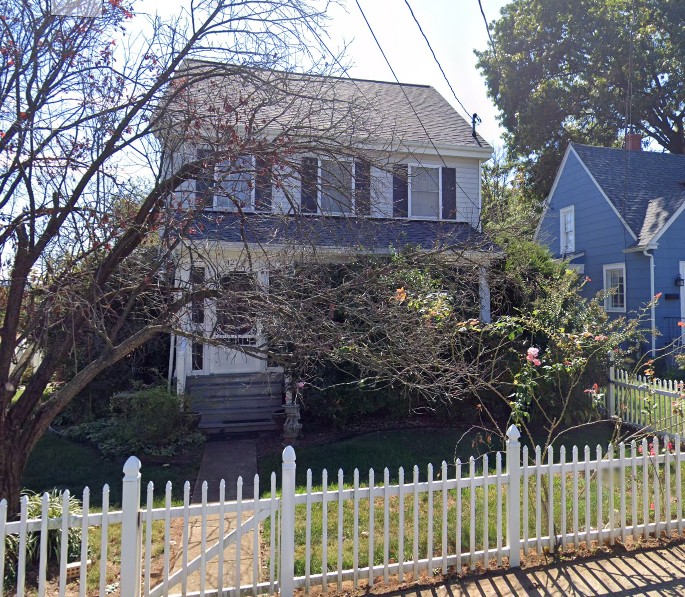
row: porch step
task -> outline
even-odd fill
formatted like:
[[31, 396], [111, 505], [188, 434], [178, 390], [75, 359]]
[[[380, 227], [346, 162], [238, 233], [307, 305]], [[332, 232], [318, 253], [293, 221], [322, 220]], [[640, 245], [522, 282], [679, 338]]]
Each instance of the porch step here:
[[270, 372], [253, 374], [231, 374], [188, 377], [187, 388], [190, 399], [190, 408], [201, 416], [198, 428], [208, 433], [242, 432], [251, 431], [274, 431], [282, 429], [283, 419], [282, 412], [283, 374]]

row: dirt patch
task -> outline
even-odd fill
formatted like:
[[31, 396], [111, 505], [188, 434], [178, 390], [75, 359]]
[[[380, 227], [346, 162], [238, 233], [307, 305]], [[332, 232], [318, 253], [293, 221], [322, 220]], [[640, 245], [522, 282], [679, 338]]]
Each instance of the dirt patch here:
[[[360, 580], [358, 588], [354, 588], [352, 580], [343, 582], [342, 589], [338, 590], [337, 585], [331, 583], [326, 591], [320, 586], [311, 588], [309, 595], [325, 595], [337, 597], [360, 597], [366, 595], [402, 594], [410, 590], [412, 596], [417, 596], [419, 591], [427, 590], [426, 595], [435, 595], [435, 588], [468, 584], [472, 582], [498, 578], [513, 571], [506, 566], [508, 558], [504, 558], [503, 566], [498, 567], [494, 561], [486, 571], [480, 562], [472, 572], [465, 567], [458, 573], [454, 566], [449, 567], [447, 575], [437, 574], [431, 577], [425, 570], [416, 581], [411, 573], [407, 573], [401, 581], [397, 575], [390, 575], [388, 584], [384, 584], [382, 575], [376, 577], [373, 585], [369, 588], [367, 580]], [[625, 544], [618, 541], [612, 546], [607, 545], [593, 546], [588, 550], [582, 543], [578, 549], [570, 548], [559, 554], [544, 553], [538, 556], [534, 551], [521, 559], [521, 570], [527, 573], [542, 572], [560, 566], [571, 567], [595, 561], [599, 562], [628, 555], [633, 556], [644, 553], [652, 553], [679, 546], [685, 545], [685, 537], [674, 535], [670, 537], [664, 535], [658, 539], [651, 537], [646, 539], [640, 538], [636, 541], [629, 537]], [[303, 590], [299, 590], [295, 593], [300, 597], [305, 594]], [[448, 587], [446, 595], [453, 594]], [[329, 576], [335, 580], [335, 572]]]

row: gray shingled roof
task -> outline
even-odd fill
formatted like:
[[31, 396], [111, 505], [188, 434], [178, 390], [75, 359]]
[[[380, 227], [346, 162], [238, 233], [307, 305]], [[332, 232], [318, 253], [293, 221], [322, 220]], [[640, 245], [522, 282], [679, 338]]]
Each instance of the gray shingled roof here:
[[196, 113], [204, 111], [206, 117], [221, 114], [227, 104], [239, 120], [250, 121], [257, 127], [286, 130], [297, 137], [356, 139], [395, 144], [409, 143], [430, 146], [431, 141], [438, 146], [462, 147], [492, 151], [491, 146], [481, 137], [473, 138], [471, 123], [461, 116], [439, 92], [430, 86], [336, 77], [328, 77], [215, 64], [210, 62], [188, 61], [178, 73], [180, 80], [184, 71], [198, 78], [204, 77], [204, 71], [210, 73], [204, 80], [196, 82], [186, 101], [180, 95], [169, 108], [171, 118], [175, 109], [181, 114], [191, 106]]
[[671, 217], [685, 202], [685, 155], [596, 147], [578, 144], [573, 144], [573, 148], [609, 199], [638, 238], [638, 246], [647, 245]]
[[412, 246], [427, 250], [431, 249], [470, 250], [496, 253], [500, 250], [483, 234], [464, 222], [308, 216], [292, 216], [272, 214], [217, 212], [203, 212], [197, 216], [193, 222], [185, 226], [184, 236], [195, 241], [211, 240], [242, 244], [256, 244], [266, 249], [270, 246], [278, 249], [284, 246], [305, 247], [341, 248], [368, 252], [387, 253], [390, 249]]

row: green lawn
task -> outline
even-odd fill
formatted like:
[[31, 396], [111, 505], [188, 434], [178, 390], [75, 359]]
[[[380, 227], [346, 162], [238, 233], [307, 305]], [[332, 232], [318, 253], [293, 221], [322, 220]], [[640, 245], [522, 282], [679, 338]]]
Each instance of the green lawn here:
[[[118, 460], [104, 460], [98, 451], [85, 445], [64, 439], [49, 431], [39, 442], [29, 458], [23, 479], [23, 487], [38, 492], [42, 492], [53, 488], [68, 489], [80, 499], [85, 485], [91, 489], [91, 504], [96, 508], [100, 507], [103, 484], [110, 484], [110, 506], [119, 508], [121, 501], [121, 483], [123, 475], [122, 469], [126, 458]], [[183, 482], [188, 479], [194, 485], [202, 453], [198, 453], [190, 464], [158, 463], [144, 463], [141, 470], [143, 483], [154, 482], [156, 501], [163, 499], [165, 483], [170, 479], [173, 484], [173, 500], [182, 500]]]
[[[433, 463], [436, 482], [440, 480], [440, 465], [444, 459], [448, 464], [448, 478], [455, 476], [454, 463], [457, 457], [466, 463], [471, 455], [479, 456], [489, 448], [478, 441], [478, 435], [463, 428], [448, 429], [410, 429], [379, 432], [314, 447], [296, 449], [297, 459], [297, 490], [302, 493], [306, 487], [306, 470], [312, 468], [314, 491], [321, 490], [321, 470], [327, 468], [330, 490], [336, 490], [338, 469], [343, 468], [345, 485], [351, 487], [354, 467], [360, 469], [360, 485], [368, 486], [368, 468], [374, 468], [376, 485], [382, 484], [384, 466], [389, 468], [391, 482], [397, 482], [398, 468], [404, 466], [406, 483], [411, 481], [413, 465], [418, 465], [421, 481], [427, 480], [427, 464]], [[296, 521], [296, 574], [304, 574], [306, 533], [310, 533], [312, 549], [312, 571], [320, 569], [322, 558], [323, 525], [321, 504], [313, 504], [311, 520], [307, 521], [305, 506], [298, 506]], [[594, 449], [597, 444], [607, 447], [613, 430], [612, 424], [599, 423], [564, 435], [555, 447], [555, 461], [560, 446], [565, 444], [570, 461], [572, 446], [589, 444]], [[352, 539], [353, 505], [350, 500], [343, 505], [343, 568], [350, 568], [353, 564]], [[328, 503], [328, 570], [337, 570], [337, 503]], [[384, 514], [383, 497], [377, 497], [374, 506], [374, 563], [382, 564]], [[419, 557], [427, 557], [429, 497], [424, 493], [419, 498], [420, 524], [417, 537]], [[370, 513], [368, 499], [359, 503], [359, 527], [360, 536], [359, 562], [368, 562], [368, 537]], [[407, 495], [404, 501], [404, 559], [411, 559], [414, 539], [413, 520], [413, 496]], [[399, 544], [399, 505], [397, 497], [389, 502], [390, 558], [397, 562]], [[434, 555], [440, 555], [442, 539], [442, 499], [437, 482], [433, 508]], [[452, 551], [456, 542], [456, 491], [448, 491], [447, 540]], [[459, 541], [464, 551], [469, 547], [470, 492], [466, 488], [462, 493], [462, 531]], [[491, 549], [496, 543], [497, 500], [495, 486], [488, 490], [489, 520], [487, 531]], [[480, 487], [476, 492], [476, 545], [481, 546], [486, 531], [483, 526], [484, 491]], [[273, 470], [277, 472], [280, 486], [280, 453], [260, 459], [259, 468], [262, 479]], [[536, 507], [534, 496], [535, 478], [529, 481], [530, 532], [535, 533], [534, 512]], [[596, 483], [593, 477], [590, 500], [592, 515], [596, 525], [597, 500]], [[568, 528], [571, 520], [572, 484], [567, 482], [567, 506]], [[608, 489], [605, 485], [602, 498], [605, 521], [610, 510]], [[579, 507], [584, 514], [584, 481], [580, 481]], [[506, 490], [502, 498], [503, 524], [506, 519]], [[489, 458], [490, 469], [494, 472], [495, 458], [493, 453]], [[558, 508], [555, 514], [555, 524], [560, 525], [561, 516]], [[555, 478], [555, 492], [560, 492], [560, 478]], [[613, 500], [614, 508], [619, 507], [619, 497], [616, 493]], [[468, 464], [462, 467], [462, 475], [468, 475]], [[547, 518], [545, 514], [542, 529], [546, 533]], [[262, 486], [268, 496], [268, 483], [264, 482]]]
[[[306, 472], [309, 467], [312, 471], [314, 485], [321, 484], [321, 471], [325, 468], [328, 472], [329, 479], [337, 479], [338, 470], [342, 467], [346, 482], [351, 482], [354, 469], [359, 468], [361, 479], [366, 479], [370, 468], [374, 469], [377, 479], [382, 479], [383, 469], [388, 466], [391, 480], [396, 483], [399, 466], [405, 467], [405, 478], [409, 479], [414, 465], [418, 466], [421, 480], [426, 480], [427, 466], [431, 462], [437, 471], [444, 459], [448, 464], [450, 477], [454, 476], [454, 464], [457, 458], [467, 463], [471, 455], [476, 457], [490, 451], [490, 465], [494, 471], [495, 457], [492, 452], [503, 447], [496, 443], [491, 446], [479, 442], [478, 434], [463, 427], [449, 428], [427, 428], [381, 431], [323, 445], [295, 449], [297, 460], [297, 486], [303, 489], [306, 485]], [[579, 444], [580, 454], [586, 442], [594, 448], [598, 443], [605, 448], [610, 439], [613, 425], [604, 423], [598, 423], [561, 436], [562, 441], [555, 445], [555, 455], [560, 444], [566, 446], [569, 461], [572, 445]], [[280, 488], [281, 453], [264, 456], [259, 462], [259, 472], [265, 492], [269, 489], [268, 477], [272, 471], [276, 471]]]

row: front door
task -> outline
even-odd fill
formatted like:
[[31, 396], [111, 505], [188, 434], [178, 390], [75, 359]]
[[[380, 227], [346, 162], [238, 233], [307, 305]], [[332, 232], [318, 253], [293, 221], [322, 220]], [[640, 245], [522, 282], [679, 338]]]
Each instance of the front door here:
[[229, 275], [223, 276], [221, 280], [222, 295], [215, 303], [214, 337], [221, 339], [224, 346], [210, 348], [210, 373], [249, 373], [263, 371], [265, 361], [255, 353], [259, 344], [259, 336], [256, 318], [256, 303], [258, 292], [256, 274], [247, 272], [234, 272]]

